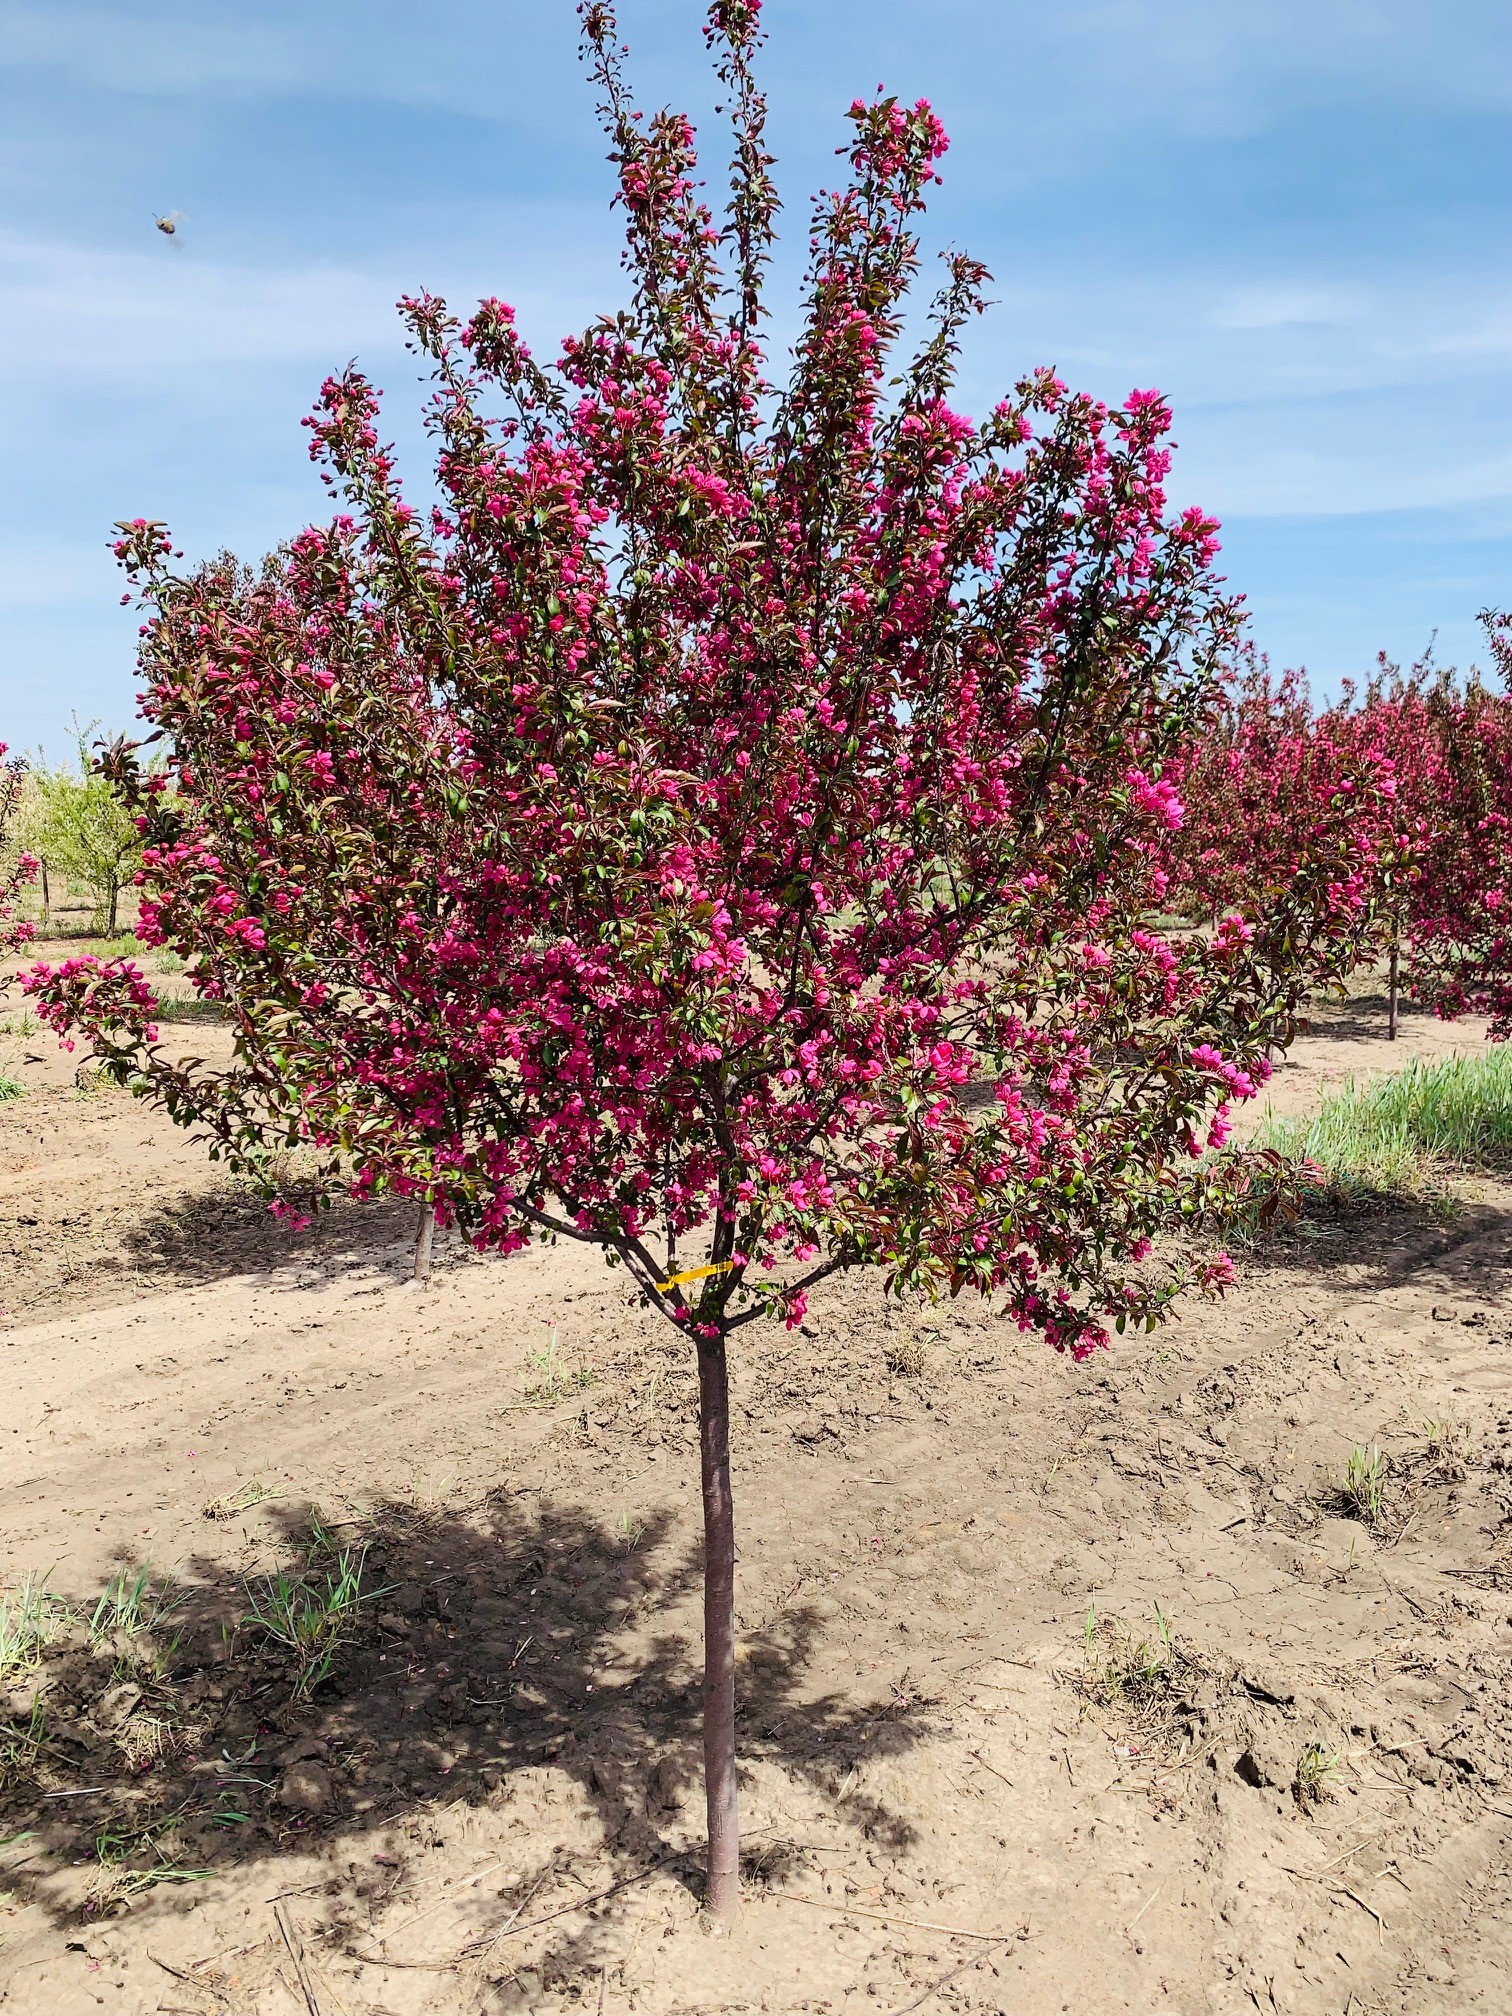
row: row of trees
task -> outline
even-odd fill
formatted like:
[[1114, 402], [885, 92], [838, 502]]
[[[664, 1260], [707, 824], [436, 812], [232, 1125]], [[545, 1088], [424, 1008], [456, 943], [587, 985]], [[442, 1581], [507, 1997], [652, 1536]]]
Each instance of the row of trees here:
[[[1213, 690], [1207, 711], [1172, 771], [1186, 805], [1170, 899], [1178, 908], [1210, 922], [1228, 902], [1274, 899], [1342, 793], [1355, 800], [1352, 821], [1372, 860], [1372, 906], [1378, 918], [1388, 972], [1388, 1035], [1396, 1037], [1400, 989], [1445, 1015], [1485, 1013], [1498, 1037], [1512, 1033], [1512, 698], [1473, 671], [1466, 678], [1434, 665], [1429, 657], [1406, 671], [1382, 659], [1372, 680], [1325, 708], [1314, 705], [1301, 674], [1275, 676], [1252, 656]], [[1495, 668], [1512, 675], [1508, 618], [1488, 613], [1482, 620]]]
[[[1250, 1180], [1245, 1158], [1223, 1154], [1232, 1102], [1255, 1094], [1313, 990], [1342, 978], [1387, 930], [1393, 771], [1360, 745], [1308, 756], [1305, 818], [1278, 818], [1264, 874], [1229, 873], [1190, 810], [1249, 789], [1256, 695], [1232, 681], [1241, 615], [1216, 573], [1213, 521], [1166, 504], [1169, 411], [1152, 391], [1111, 410], [1036, 371], [974, 423], [951, 406], [961, 332], [984, 306], [985, 269], [952, 252], [927, 316], [908, 322], [922, 210], [947, 142], [927, 104], [857, 100], [840, 185], [814, 202], [798, 340], [780, 375], [767, 355], [765, 283], [779, 213], [754, 70], [760, 0], [714, 0], [706, 25], [733, 139], [726, 206], [709, 210], [686, 118], [635, 109], [610, 8], [581, 10], [626, 231], [627, 304], [538, 362], [497, 299], [462, 321], [428, 295], [402, 303], [412, 343], [433, 372], [434, 505], [406, 501], [370, 382], [353, 367], [323, 387], [310, 442], [340, 509], [249, 570], [226, 558], [184, 570], [161, 525], [123, 525], [117, 551], [144, 605], [143, 706], [159, 761], [118, 745], [102, 769], [143, 839], [139, 937], [174, 949], [234, 1029], [228, 1064], [180, 1063], [158, 1044], [151, 987], [131, 961], [71, 960], [25, 980], [39, 1011], [127, 1085], [254, 1174], [294, 1142], [320, 1150], [332, 1185], [412, 1196], [486, 1250], [566, 1238], [595, 1246], [686, 1339], [699, 1371], [705, 1558], [705, 1752], [711, 1909], [733, 1911], [738, 1881], [728, 1349], [763, 1317], [793, 1326], [827, 1275], [874, 1266], [893, 1295], [991, 1294], [1009, 1320], [1078, 1355], [1230, 1276], [1225, 1255], [1159, 1235], [1222, 1214]], [[1210, 930], [1162, 933], [1150, 916], [1219, 880]]]

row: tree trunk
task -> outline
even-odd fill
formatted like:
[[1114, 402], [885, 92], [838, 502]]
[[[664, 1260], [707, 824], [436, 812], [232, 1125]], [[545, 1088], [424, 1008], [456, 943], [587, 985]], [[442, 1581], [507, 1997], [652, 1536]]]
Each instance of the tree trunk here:
[[107, 936], [114, 938], [117, 932], [117, 920], [119, 885], [115, 877], [111, 875], [108, 886], [108, 917]]
[[704, 1589], [705, 1643], [703, 1741], [708, 1839], [708, 1907], [714, 1918], [728, 1926], [735, 1916], [739, 1894], [739, 1840], [734, 1709], [734, 1533], [728, 1445], [729, 1411], [726, 1341], [722, 1331], [716, 1338], [698, 1340], [701, 1462], [705, 1536]]
[[428, 1203], [422, 1210], [417, 1231], [413, 1260], [412, 1281], [414, 1286], [425, 1286], [430, 1281], [435, 1220], [434, 1208]]
[[1394, 926], [1389, 952], [1388, 975], [1388, 1040], [1397, 1041], [1398, 1025], [1399, 971], [1399, 936]]
[[47, 864], [44, 859], [40, 866], [42, 902], [42, 917], [44, 924], [50, 923], [50, 895], [49, 872]]

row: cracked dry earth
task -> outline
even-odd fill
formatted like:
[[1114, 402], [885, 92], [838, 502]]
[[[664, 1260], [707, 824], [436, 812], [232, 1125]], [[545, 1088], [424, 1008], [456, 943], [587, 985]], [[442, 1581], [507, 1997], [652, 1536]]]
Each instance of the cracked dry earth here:
[[[732, 1939], [699, 1927], [697, 1491], [691, 1370], [611, 1273], [576, 1251], [486, 1262], [445, 1247], [430, 1291], [405, 1288], [407, 1219], [355, 1209], [291, 1238], [236, 1195], [164, 1124], [116, 1093], [82, 1098], [50, 1055], [0, 1118], [0, 1588], [47, 1573], [53, 1636], [0, 1706], [0, 2003], [20, 2016], [165, 2010], [224, 2016], [810, 2011], [1460, 2016], [1512, 2007], [1512, 1189], [1483, 1184], [1455, 1221], [1387, 1214], [1290, 1238], [1247, 1260], [1228, 1300], [1075, 1368], [978, 1307], [891, 1309], [864, 1278], [832, 1286], [801, 1335], [743, 1339], [735, 1395], [748, 1905]], [[329, 1674], [300, 1700], [288, 1655], [247, 1616], [261, 1576], [293, 1563], [317, 1582], [362, 1550], [367, 1589]], [[1363, 1022], [1325, 1021], [1278, 1079], [1278, 1103], [1306, 1104], [1322, 1075], [1475, 1041], [1416, 1022], [1389, 1053]], [[111, 1572], [147, 1560], [174, 1581], [163, 1615], [90, 1617]], [[1339, 1489], [1354, 1444], [1384, 1454], [1380, 1518], [1351, 1517]]]

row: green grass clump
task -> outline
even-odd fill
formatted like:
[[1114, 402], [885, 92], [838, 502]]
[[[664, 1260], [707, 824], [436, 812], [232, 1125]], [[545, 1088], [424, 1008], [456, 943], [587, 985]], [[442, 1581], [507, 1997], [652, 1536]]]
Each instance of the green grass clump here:
[[61, 1625], [67, 1621], [67, 1608], [48, 1592], [45, 1579], [28, 1576], [19, 1589], [0, 1597], [0, 1685], [9, 1684], [20, 1674], [40, 1663], [43, 1648]]
[[21, 1080], [0, 1067], [0, 1103], [21, 1098], [25, 1093], [25, 1087]]
[[1384, 1513], [1387, 1470], [1386, 1463], [1378, 1444], [1354, 1445], [1351, 1449], [1341, 1490], [1347, 1509], [1365, 1524], [1373, 1526], [1380, 1523]]
[[255, 1626], [293, 1658], [295, 1700], [306, 1700], [331, 1672], [335, 1661], [356, 1630], [362, 1607], [390, 1591], [362, 1587], [367, 1547], [345, 1548], [333, 1556], [323, 1574], [308, 1566], [305, 1570], [283, 1570], [244, 1584], [250, 1605], [242, 1623]]
[[1512, 1169], [1512, 1046], [1496, 1045], [1473, 1057], [1451, 1058], [1427, 1065], [1415, 1061], [1399, 1072], [1361, 1086], [1351, 1080], [1342, 1091], [1329, 1096], [1312, 1119], [1267, 1122], [1254, 1138], [1254, 1147], [1274, 1149], [1289, 1161], [1310, 1163], [1316, 1172], [1309, 1186], [1327, 1203], [1348, 1204], [1386, 1198], [1447, 1202], [1456, 1173], [1479, 1169]]
[[558, 1328], [552, 1325], [545, 1348], [526, 1352], [526, 1361], [529, 1368], [538, 1374], [536, 1381], [525, 1388], [527, 1400], [543, 1406], [553, 1405], [594, 1383], [595, 1373], [588, 1367], [569, 1368], [560, 1352]]

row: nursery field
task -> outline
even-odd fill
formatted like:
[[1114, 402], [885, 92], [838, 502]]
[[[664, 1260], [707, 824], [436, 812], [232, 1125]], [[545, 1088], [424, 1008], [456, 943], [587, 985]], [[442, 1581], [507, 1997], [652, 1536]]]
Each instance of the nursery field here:
[[[27, 1093], [0, 1106], [0, 1338], [6, 1393], [0, 1508], [7, 1725], [0, 1760], [0, 2003], [14, 2012], [177, 2011], [336, 2016], [505, 2010], [1171, 2012], [1468, 2012], [1502, 2007], [1512, 1952], [1512, 1185], [1467, 1178], [1458, 1210], [1402, 1203], [1303, 1223], [1247, 1254], [1227, 1299], [1074, 1366], [969, 1297], [935, 1309], [885, 1304], [873, 1275], [825, 1284], [799, 1332], [746, 1332], [734, 1369], [745, 1904], [732, 1937], [711, 1936], [699, 1917], [699, 1531], [694, 1381], [687, 1351], [590, 1252], [548, 1250], [486, 1261], [440, 1240], [431, 1288], [407, 1287], [412, 1213], [352, 1206], [289, 1234], [151, 1110], [91, 1082], [26, 1026], [7, 1040]], [[1306, 1113], [1340, 1077], [1481, 1046], [1480, 1029], [1411, 1015], [1389, 1048], [1377, 1000], [1323, 1010], [1272, 1086], [1277, 1113]], [[168, 1021], [170, 1038], [212, 1057], [224, 1031]]]
[[[1480, 609], [1485, 664], [1356, 656], [1369, 601], [1307, 554], [1330, 696], [1290, 663], [1180, 472], [1172, 404], [1144, 379], [1116, 405], [1021, 357], [974, 420], [978, 315], [1041, 296], [1020, 231], [1003, 277], [928, 224], [950, 136], [926, 97], [852, 96], [808, 212], [777, 192], [758, 0], [709, 0], [701, 30], [718, 120], [640, 109], [614, 0], [583, 0], [577, 47], [607, 151], [622, 304], [541, 342], [559, 280], [449, 305], [417, 268], [396, 312], [412, 371], [392, 404], [322, 310], [294, 320], [323, 358], [299, 431], [332, 515], [274, 523], [295, 490], [244, 471], [245, 328], [283, 329], [289, 307], [216, 317], [201, 267], [189, 319], [218, 353], [212, 381], [137, 442], [144, 468], [111, 504], [257, 538], [198, 558], [165, 517], [116, 516], [109, 542], [135, 626], [132, 725], [73, 717], [70, 756], [0, 747], [0, 2016], [566, 2016], [965, 2016], [1458, 2016], [1507, 2007], [1512, 1958], [1512, 1040], [1512, 931], [1512, 610]], [[31, 631], [21, 722], [45, 725], [72, 659]], [[72, 329], [38, 349], [91, 423], [76, 474], [102, 439]], [[530, 215], [564, 153], [530, 69]], [[1271, 343], [1268, 320], [1183, 309], [1181, 342]], [[341, 174], [331, 247], [384, 179]], [[85, 611], [97, 578], [69, 559], [46, 592]], [[120, 630], [80, 692], [123, 694]]]

